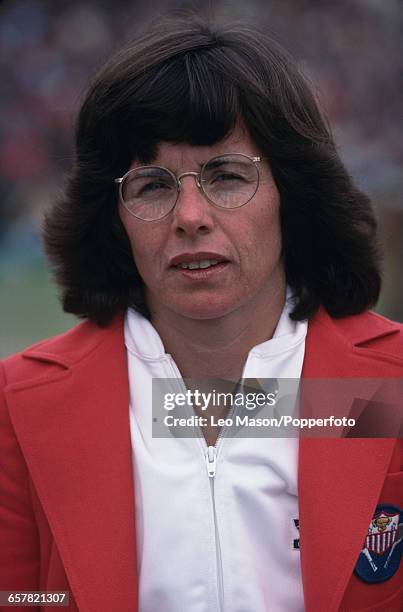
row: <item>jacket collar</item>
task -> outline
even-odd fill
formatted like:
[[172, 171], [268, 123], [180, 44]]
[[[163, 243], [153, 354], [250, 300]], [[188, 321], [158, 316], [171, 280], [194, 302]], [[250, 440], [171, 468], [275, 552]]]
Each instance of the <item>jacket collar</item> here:
[[[331, 350], [333, 345], [345, 352], [357, 348], [363, 347], [378, 339], [397, 334], [402, 326], [373, 313], [352, 316], [342, 319], [332, 319], [327, 313], [325, 309], [321, 307], [315, 316], [309, 321], [307, 341], [309, 349], [319, 340], [324, 340], [329, 349], [327, 352], [330, 359], [332, 370], [340, 360], [332, 358]], [[88, 321], [81, 324], [61, 335], [36, 344], [22, 352], [24, 357], [57, 364], [65, 368], [70, 368], [92, 352], [106, 338], [112, 338], [123, 343], [123, 315], [119, 313], [107, 327], [101, 328]], [[304, 376], [319, 376], [319, 364], [312, 359], [305, 362], [304, 367]], [[343, 368], [347, 375], [351, 376], [351, 372]], [[400, 356], [399, 362], [401, 366], [403, 362]], [[386, 352], [385, 358], [390, 357]]]
[[[123, 338], [122, 317], [118, 317], [108, 328], [100, 329], [89, 323], [84, 323], [63, 336], [31, 348], [23, 354], [26, 359], [55, 364], [41, 376], [9, 386], [7, 393], [12, 421], [32, 477], [64, 563], [67, 575], [79, 608], [83, 610], [104, 609], [135, 610], [137, 592], [133, 479], [128, 407], [129, 399], [126, 355]], [[307, 610], [337, 610], [350, 577], [380, 492], [393, 449], [394, 440], [321, 440], [300, 439], [299, 485], [302, 575]], [[371, 348], [362, 347], [380, 337], [397, 333], [398, 327], [391, 324], [361, 325], [358, 316], [355, 322], [338, 325], [322, 310], [309, 322], [303, 377], [379, 376], [379, 364], [391, 376], [401, 374], [401, 361], [394, 374], [388, 355], [370, 359]]]

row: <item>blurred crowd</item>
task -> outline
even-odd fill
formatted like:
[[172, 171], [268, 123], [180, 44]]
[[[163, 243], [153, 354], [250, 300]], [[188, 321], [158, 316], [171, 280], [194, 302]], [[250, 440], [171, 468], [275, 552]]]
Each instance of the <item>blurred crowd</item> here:
[[148, 2], [136, 0], [4, 0], [0, 6], [0, 252], [4, 259], [41, 257], [39, 230], [43, 209], [51, 202], [61, 185], [63, 176], [71, 165], [74, 117], [89, 78], [110, 52], [130, 37], [145, 20], [174, 7], [213, 7], [216, 12], [228, 13], [232, 18], [258, 19], [296, 56], [311, 79], [327, 112], [343, 157], [359, 184], [373, 196], [387, 224], [388, 214], [401, 223], [403, 210], [400, 196], [403, 181], [400, 169], [403, 159], [402, 128], [402, 102], [403, 46], [402, 39], [403, 9], [400, 0], [243, 0], [204, 2]]

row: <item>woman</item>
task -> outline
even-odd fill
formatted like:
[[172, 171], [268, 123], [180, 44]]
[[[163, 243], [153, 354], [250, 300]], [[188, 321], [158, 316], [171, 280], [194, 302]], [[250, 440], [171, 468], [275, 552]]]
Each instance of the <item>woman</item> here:
[[[65, 335], [45, 341], [5, 361], [3, 366], [2, 437], [2, 590], [69, 591], [71, 610], [189, 611], [400, 610], [402, 603], [401, 541], [398, 529], [402, 521], [402, 444], [394, 439], [255, 439], [231, 436], [210, 426], [197, 437], [155, 437], [153, 427], [153, 379], [171, 379], [183, 389], [183, 378], [222, 379], [399, 378], [403, 373], [402, 326], [366, 311], [378, 298], [380, 283], [375, 220], [368, 198], [354, 186], [337, 154], [329, 129], [301, 73], [279, 45], [257, 30], [239, 26], [214, 26], [197, 18], [160, 20], [108, 61], [91, 85], [78, 116], [75, 164], [64, 196], [47, 215], [45, 230], [46, 249], [61, 289], [63, 308], [86, 320]], [[388, 535], [382, 551], [366, 539], [371, 534], [378, 543], [384, 531]]]

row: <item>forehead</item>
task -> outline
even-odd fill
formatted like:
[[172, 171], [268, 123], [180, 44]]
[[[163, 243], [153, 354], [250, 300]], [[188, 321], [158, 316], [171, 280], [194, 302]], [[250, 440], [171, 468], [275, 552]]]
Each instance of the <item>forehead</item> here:
[[[261, 154], [256, 145], [252, 140], [246, 128], [242, 125], [238, 124], [233, 129], [224, 139], [212, 145], [204, 146], [197, 146], [186, 143], [160, 142], [156, 150], [156, 154], [151, 163], [162, 166], [166, 166], [173, 170], [179, 170], [186, 166], [185, 169], [189, 169], [189, 164], [200, 166], [213, 157], [224, 154], [231, 153], [242, 153], [251, 156], [257, 156]], [[136, 159], [132, 165], [133, 168], [141, 164]]]

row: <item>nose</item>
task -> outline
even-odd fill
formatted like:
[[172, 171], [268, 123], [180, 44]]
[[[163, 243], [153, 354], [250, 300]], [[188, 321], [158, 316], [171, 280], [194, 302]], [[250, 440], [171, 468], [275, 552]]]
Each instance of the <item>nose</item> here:
[[[194, 236], [207, 234], [212, 231], [214, 225], [212, 205], [207, 201], [198, 184], [198, 174], [194, 172], [189, 172], [178, 177], [180, 181], [181, 188], [178, 200], [174, 210], [173, 224], [175, 233], [182, 235]], [[186, 175], [186, 180], [183, 179]]]

